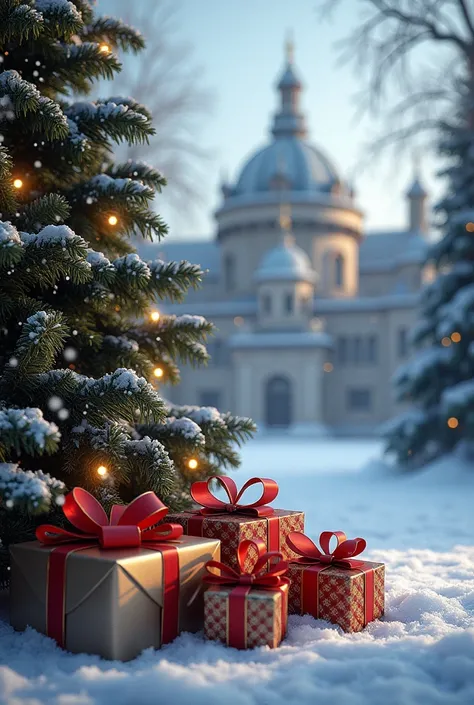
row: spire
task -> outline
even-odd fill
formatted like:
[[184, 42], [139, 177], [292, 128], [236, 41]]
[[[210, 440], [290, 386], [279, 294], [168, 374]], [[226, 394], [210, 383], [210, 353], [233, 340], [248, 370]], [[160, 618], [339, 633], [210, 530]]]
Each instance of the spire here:
[[419, 165], [419, 159], [417, 155], [414, 156], [414, 172], [413, 181], [406, 194], [408, 200], [409, 220], [409, 231], [427, 232], [428, 227], [427, 222], [426, 205], [427, 193], [422, 184]]
[[303, 117], [299, 110], [299, 96], [302, 85], [295, 72], [293, 63], [294, 57], [294, 43], [289, 35], [285, 44], [285, 56], [286, 60], [284, 69], [277, 86], [280, 96], [280, 107], [275, 116], [273, 125], [272, 132], [275, 137], [284, 136], [295, 136], [302, 137], [306, 135], [306, 130]]
[[292, 65], [294, 58], [294, 47], [293, 34], [291, 30], [287, 30], [287, 37], [285, 46], [286, 54], [287, 64]]
[[281, 240], [282, 244], [288, 247], [294, 244], [294, 237], [291, 232], [292, 228], [292, 213], [291, 204], [287, 203], [281, 203], [280, 206], [279, 221], [281, 232]]

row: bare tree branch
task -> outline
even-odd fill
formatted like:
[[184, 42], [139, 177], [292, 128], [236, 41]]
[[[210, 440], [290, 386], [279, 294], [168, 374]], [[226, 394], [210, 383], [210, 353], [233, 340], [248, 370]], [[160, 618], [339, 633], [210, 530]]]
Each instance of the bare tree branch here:
[[[474, 93], [474, 25], [472, 16], [471, 0], [358, 0], [359, 6], [367, 11], [354, 31], [339, 44], [342, 61], [355, 62], [356, 68], [367, 73], [367, 84], [359, 102], [359, 113], [371, 113], [381, 115], [384, 123], [384, 132], [373, 140], [370, 154], [396, 143], [398, 149], [401, 142], [422, 136], [425, 129], [431, 132], [437, 120], [439, 127], [453, 117], [453, 112], [459, 108], [465, 86], [471, 82], [471, 93]], [[321, 0], [324, 15], [334, 10], [335, 5], [342, 4], [342, 0]], [[436, 70], [429, 63], [429, 56], [422, 48], [436, 48]]]
[[194, 65], [192, 48], [182, 43], [177, 37], [177, 12], [180, 6], [171, 0], [142, 0], [131, 3], [127, 0], [100, 0], [103, 5], [110, 3], [115, 14], [121, 11], [127, 20], [144, 34], [146, 41], [146, 48], [136, 60], [125, 59], [122, 72], [116, 77], [112, 90], [117, 94], [131, 95], [146, 106], [151, 112], [156, 133], [147, 146], [135, 145], [119, 155], [128, 159], [150, 161], [164, 173], [168, 183], [163, 196], [176, 211], [182, 213], [185, 200], [187, 214], [199, 204], [203, 195], [204, 180], [202, 170], [210, 158], [210, 152], [202, 147], [199, 135], [202, 122], [212, 107], [212, 95], [202, 84], [202, 70]]

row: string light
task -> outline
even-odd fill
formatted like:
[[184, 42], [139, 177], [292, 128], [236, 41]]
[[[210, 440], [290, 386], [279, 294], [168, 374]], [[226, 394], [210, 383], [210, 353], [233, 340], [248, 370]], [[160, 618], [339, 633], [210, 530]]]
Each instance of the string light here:
[[108, 219], [108, 223], [113, 226], [117, 225], [118, 221], [118, 220], [117, 216], [113, 215], [110, 215]]
[[450, 417], [447, 422], [448, 427], [452, 429], [453, 429], [457, 428], [459, 424], [459, 420], [455, 417]]
[[17, 189], [21, 189], [23, 185], [23, 181], [19, 178], [15, 178], [13, 182], [13, 186]]
[[323, 368], [325, 372], [332, 372], [333, 370], [333, 364], [330, 362], [326, 362], [325, 364], [324, 362]]
[[150, 317], [151, 321], [156, 322], [158, 322], [160, 318], [160, 314], [157, 310], [151, 312]]
[[102, 465], [100, 465], [97, 469], [97, 474], [102, 477], [105, 477], [108, 473], [108, 469], [106, 466]]
[[109, 45], [105, 43], [101, 44], [100, 44], [99, 48], [100, 52], [105, 53], [109, 53], [110, 49]]
[[461, 334], [458, 332], [454, 332], [451, 334], [451, 338], [452, 342], [457, 343], [459, 343], [461, 340]]
[[191, 458], [190, 460], [189, 458], [188, 464], [187, 462], [189, 468], [193, 470], [197, 468], [198, 466], [198, 462], [195, 458]]
[[465, 227], [468, 232], [474, 232], [474, 223], [472, 222], [468, 222]]
[[162, 368], [160, 367], [156, 367], [153, 371], [154, 376], [158, 378], [160, 378], [162, 377], [164, 373]]
[[451, 339], [448, 337], [443, 337], [441, 341], [441, 344], [446, 347], [450, 346], [451, 344]]
[[234, 317], [234, 325], [237, 326], [242, 326], [244, 323], [244, 318], [241, 316], [238, 316]]

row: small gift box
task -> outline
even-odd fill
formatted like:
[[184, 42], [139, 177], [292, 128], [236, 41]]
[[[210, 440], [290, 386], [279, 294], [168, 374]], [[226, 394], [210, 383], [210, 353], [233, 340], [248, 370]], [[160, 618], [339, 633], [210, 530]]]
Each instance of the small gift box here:
[[[274, 480], [263, 478], [253, 478], [247, 481], [239, 492], [234, 481], [228, 477], [211, 477], [207, 482], [203, 481], [195, 482], [191, 488], [191, 495], [195, 502], [202, 507], [198, 510], [176, 513], [169, 516], [168, 520], [182, 525], [186, 535], [221, 539], [221, 562], [237, 570], [237, 549], [241, 541], [257, 539], [264, 541], [268, 551], [280, 551], [284, 559], [288, 560], [297, 557], [286, 542], [286, 538], [289, 533], [304, 530], [304, 513], [299, 511], [279, 510], [268, 506], [278, 495], [279, 488]], [[256, 501], [246, 505], [239, 500], [247, 489], [256, 484], [262, 484], [262, 496]], [[213, 480], [224, 489], [229, 502], [222, 501], [212, 493], [212, 484]], [[246, 570], [257, 558], [252, 547], [248, 553], [248, 564]]]
[[[210, 585], [204, 596], [204, 630], [207, 639], [220, 641], [231, 647], [242, 649], [265, 645], [274, 648], [278, 646], [286, 633], [287, 625], [289, 580], [284, 576], [287, 570], [288, 563], [282, 560], [282, 553], [266, 551], [265, 542], [258, 540], [245, 540], [239, 544], [237, 551], [238, 571], [218, 561], [209, 561], [206, 565], [207, 574], [203, 580]], [[250, 560], [249, 553], [250, 549], [257, 557], [252, 569], [245, 569]]]
[[50, 525], [40, 526], [37, 531], [38, 540], [11, 546], [10, 622], [15, 629], [24, 630], [28, 625], [55, 639], [60, 646], [72, 652], [94, 653], [108, 659], [130, 660], [147, 647], [159, 648], [163, 644], [171, 641], [182, 631], [199, 631], [203, 625], [203, 578], [205, 562], [220, 557], [220, 545], [218, 540], [183, 537], [182, 526], [170, 524], [155, 526], [169, 511], [153, 492], [146, 492], [127, 506], [114, 506], [109, 520], [103, 509], [93, 496], [81, 488], [76, 488], [67, 495], [63, 509], [67, 519], [80, 531], [76, 533]]
[[[362, 630], [369, 622], [381, 617], [384, 612], [384, 564], [353, 559], [366, 548], [366, 540], [359, 538], [348, 540], [343, 532], [323, 532], [320, 536], [321, 552], [310, 538], [301, 533], [291, 533], [287, 539], [289, 545], [300, 557], [289, 563], [288, 574], [291, 581], [289, 596], [289, 614], [310, 614], [316, 618], [323, 619], [340, 625], [345, 632], [356, 632]], [[330, 551], [330, 542], [332, 537], [336, 537], [337, 545], [334, 551]]]

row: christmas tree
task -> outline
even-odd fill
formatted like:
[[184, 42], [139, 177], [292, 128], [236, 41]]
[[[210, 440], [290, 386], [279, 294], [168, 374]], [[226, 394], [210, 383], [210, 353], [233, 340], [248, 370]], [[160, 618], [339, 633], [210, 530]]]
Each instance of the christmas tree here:
[[203, 275], [199, 266], [185, 262], [142, 261], [130, 245], [129, 235], [160, 239], [166, 232], [166, 226], [151, 208], [151, 201], [166, 183], [162, 173], [142, 162], [113, 163], [113, 143], [140, 143], [152, 138], [154, 131], [147, 108], [127, 97], [93, 101], [72, 98], [89, 92], [95, 79], [110, 78], [120, 69], [116, 49], [139, 51], [143, 46], [142, 36], [119, 20], [96, 16], [88, 0], [0, 0], [0, 534], [5, 568], [8, 544], [32, 537], [36, 521], [45, 522], [45, 512], [60, 522], [59, 506], [67, 489], [79, 485], [94, 493], [107, 508], [113, 503], [128, 502], [143, 491], [153, 490], [174, 510], [186, 506], [189, 484], [239, 465], [237, 446], [254, 432], [252, 421], [210, 408], [173, 407], [159, 395], [158, 384], [179, 382], [179, 363], [204, 364], [208, 358], [204, 344], [213, 327], [202, 316], [161, 316], [151, 302], [161, 299], [182, 300], [187, 288], [199, 286]]
[[[436, 208], [442, 219], [443, 237], [430, 248], [427, 261], [433, 266], [436, 276], [422, 291], [419, 320], [412, 332], [412, 342], [417, 354], [398, 370], [395, 377], [395, 386], [398, 399], [409, 403], [412, 407], [387, 425], [388, 451], [395, 454], [399, 462], [410, 466], [419, 465], [453, 449], [462, 441], [474, 439], [474, 129], [469, 117], [472, 113], [472, 98], [470, 105], [463, 99], [458, 115], [444, 126], [439, 152], [448, 162], [443, 174], [447, 178], [448, 188], [446, 195]], [[472, 96], [472, 90], [465, 93]]]

